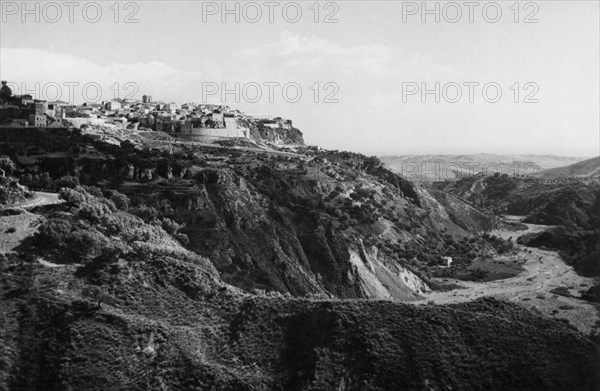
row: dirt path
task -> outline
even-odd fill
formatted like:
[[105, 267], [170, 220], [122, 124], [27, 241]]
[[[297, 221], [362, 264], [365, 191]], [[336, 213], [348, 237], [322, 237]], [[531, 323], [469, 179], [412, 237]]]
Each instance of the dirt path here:
[[[593, 284], [593, 279], [579, 276], [574, 272], [573, 268], [565, 264], [556, 251], [544, 250], [519, 246], [518, 260], [525, 270], [516, 277], [488, 282], [472, 282], [447, 279], [447, 281], [460, 285], [464, 288], [446, 292], [434, 292], [425, 296], [424, 300], [418, 303], [431, 302], [441, 304], [456, 303], [473, 300], [485, 296], [492, 296], [519, 303], [531, 308], [535, 308], [548, 316], [566, 319], [583, 332], [589, 333], [599, 319], [598, 314], [594, 306], [587, 302], [579, 299], [579, 291], [584, 290]], [[521, 231], [495, 231], [495, 235], [508, 239], [510, 236], [514, 240], [523, 234], [543, 231], [551, 227], [539, 225], [527, 224], [528, 229]], [[560, 287], [567, 288], [571, 298], [555, 294], [550, 291]], [[507, 220], [515, 222], [515, 216], [508, 216]]]
[[59, 195], [56, 193], [38, 192], [34, 192], [35, 197], [31, 200], [15, 205], [13, 207], [18, 207], [26, 209], [26, 208], [30, 208], [38, 206], [46, 205], [55, 204], [62, 202], [59, 198]]

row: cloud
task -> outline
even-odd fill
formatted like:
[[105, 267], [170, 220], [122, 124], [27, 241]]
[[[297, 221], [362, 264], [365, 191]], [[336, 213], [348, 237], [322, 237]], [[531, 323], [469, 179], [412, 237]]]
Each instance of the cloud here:
[[115, 80], [122, 79], [124, 75], [144, 79], [167, 77], [178, 72], [164, 63], [156, 61], [141, 63], [123, 64], [112, 62], [105, 65], [101, 65], [73, 55], [64, 53], [56, 53], [38, 49], [24, 48], [1, 48], [2, 58], [0, 62], [3, 72], [13, 75], [17, 78], [25, 78], [34, 74], [41, 78], [48, 79], [60, 78], [66, 80], [72, 79], [74, 75], [91, 80], [102, 78]]
[[380, 76], [386, 74], [393, 62], [393, 51], [387, 46], [378, 44], [351, 46], [341, 46], [315, 36], [307, 36], [296, 33], [291, 33], [286, 31], [281, 34], [279, 41], [258, 47], [244, 49], [240, 54], [257, 66], [277, 67], [281, 71], [295, 72], [305, 74], [318, 72], [335, 75], [357, 76], [365, 73], [371, 76]]
[[[161, 91], [161, 95], [168, 95], [175, 94], [178, 88], [181, 88], [199, 77], [199, 73], [188, 74], [175, 69], [160, 61], [129, 63], [112, 62], [104, 64], [96, 63], [80, 57], [66, 53], [57, 53], [40, 49], [24, 48], [0, 48], [0, 69], [2, 69], [2, 79], [18, 84], [15, 93], [30, 93], [41, 99], [51, 99], [56, 95], [56, 88], [50, 86], [56, 84], [61, 87], [58, 99], [81, 102], [90, 95], [96, 95], [94, 89], [83, 91], [85, 83], [97, 83], [101, 89], [101, 97], [97, 100], [108, 100], [117, 96], [124, 97], [128, 96], [139, 99], [145, 90], [150, 93]], [[70, 91], [69, 83], [81, 83]], [[126, 83], [133, 83], [138, 88], [131, 86], [126, 88]], [[137, 90], [136, 96], [129, 96]]]

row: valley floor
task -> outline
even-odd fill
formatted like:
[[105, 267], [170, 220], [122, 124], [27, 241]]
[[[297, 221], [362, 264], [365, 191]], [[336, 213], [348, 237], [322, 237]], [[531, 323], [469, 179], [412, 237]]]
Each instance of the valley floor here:
[[[592, 304], [579, 298], [579, 292], [588, 288], [594, 284], [594, 279], [580, 276], [568, 265], [561, 258], [556, 251], [536, 249], [519, 245], [519, 254], [508, 257], [502, 256], [497, 258], [493, 262], [518, 262], [525, 269], [520, 275], [511, 278], [487, 282], [474, 282], [449, 279], [444, 280], [458, 285], [463, 288], [445, 292], [433, 292], [423, 297], [417, 304], [432, 302], [436, 304], [449, 304], [475, 300], [482, 297], [491, 296], [519, 303], [530, 308], [536, 309], [547, 316], [568, 320], [575, 327], [586, 334], [598, 329], [599, 319], [597, 308]], [[549, 226], [526, 224], [529, 229], [522, 231], [497, 231], [493, 233], [505, 239], [511, 237], [514, 241], [519, 236], [529, 233], [545, 231]], [[506, 216], [507, 220], [516, 221], [518, 216]], [[553, 292], [556, 288], [561, 288], [560, 295]]]

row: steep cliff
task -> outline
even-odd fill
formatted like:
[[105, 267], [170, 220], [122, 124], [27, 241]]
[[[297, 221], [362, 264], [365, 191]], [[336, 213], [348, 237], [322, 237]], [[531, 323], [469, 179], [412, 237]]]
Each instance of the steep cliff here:
[[271, 144], [278, 146], [304, 146], [304, 141], [302, 132], [295, 128], [289, 129], [275, 129], [267, 127], [257, 127], [250, 130], [250, 137], [254, 140]]
[[278, 125], [276, 121], [267, 121], [269, 123], [264, 123], [265, 121], [243, 120], [238, 120], [241, 126], [248, 128], [250, 137], [257, 142], [261, 142], [277, 146], [305, 146], [302, 131], [287, 124], [283, 127]]

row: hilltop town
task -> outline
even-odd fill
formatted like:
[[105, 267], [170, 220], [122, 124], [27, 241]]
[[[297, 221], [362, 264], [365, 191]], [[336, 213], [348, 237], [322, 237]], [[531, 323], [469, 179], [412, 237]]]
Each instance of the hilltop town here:
[[132, 99], [114, 99], [106, 102], [94, 103], [87, 102], [79, 105], [62, 101], [50, 101], [35, 99], [31, 94], [13, 95], [6, 81], [2, 81], [0, 92], [0, 126], [20, 128], [28, 127], [45, 128], [73, 128], [91, 132], [117, 132], [121, 131], [142, 132], [152, 131], [165, 133], [177, 140], [204, 143], [233, 139], [261, 141], [265, 132], [281, 130], [285, 132], [295, 131], [297, 137], [277, 137], [269, 141], [279, 144], [304, 144], [301, 133], [293, 128], [291, 120], [269, 115], [250, 115], [224, 105], [188, 102], [183, 104], [155, 100], [149, 95], [143, 95], [142, 100]]

